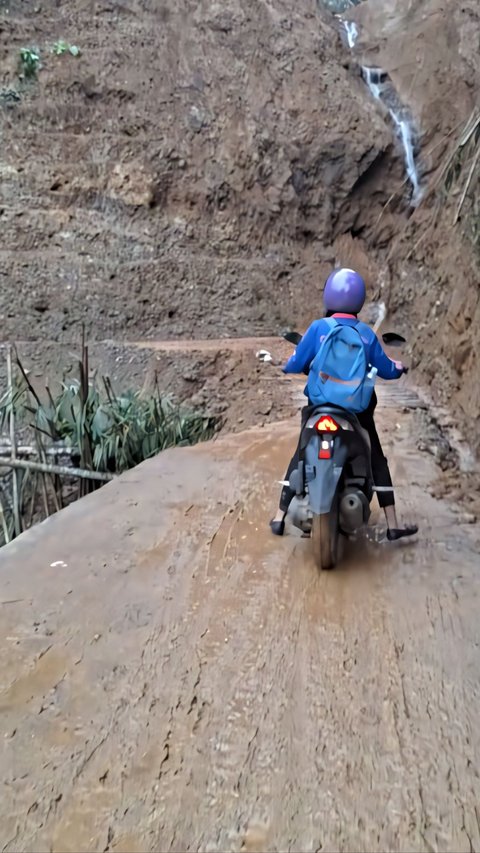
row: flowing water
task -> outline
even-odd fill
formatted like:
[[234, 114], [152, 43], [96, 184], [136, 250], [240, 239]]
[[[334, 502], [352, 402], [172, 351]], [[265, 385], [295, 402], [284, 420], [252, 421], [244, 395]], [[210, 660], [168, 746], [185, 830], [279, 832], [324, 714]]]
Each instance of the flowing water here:
[[[406, 170], [408, 179], [412, 187], [412, 195], [411, 202], [413, 206], [417, 205], [421, 198], [422, 194], [415, 158], [415, 130], [407, 109], [400, 101], [397, 93], [388, 75], [381, 68], [362, 66], [362, 75], [373, 97], [381, 102], [387, 107], [397, 135], [403, 147]], [[349, 44], [351, 40], [351, 24], [348, 29], [345, 27]]]
[[358, 29], [356, 23], [348, 21], [343, 21], [344, 25], [347, 36], [348, 46], [353, 49], [357, 40], [358, 36]]
[[414, 133], [411, 122], [408, 118], [403, 117], [390, 108], [390, 114], [397, 128], [397, 132], [401, 140], [405, 154], [405, 162], [408, 177], [412, 186], [413, 192], [411, 201], [413, 206], [417, 205], [421, 199], [423, 193], [419, 181], [418, 173], [415, 161], [414, 146]]
[[[416, 206], [422, 198], [422, 191], [415, 156], [415, 128], [407, 108], [402, 104], [390, 78], [381, 68], [362, 66], [362, 75], [373, 97], [383, 103], [387, 108], [397, 136], [403, 147], [407, 178], [412, 188], [411, 205]], [[355, 47], [359, 37], [358, 25], [353, 21], [344, 20], [339, 14], [345, 31], [348, 46], [352, 51]]]

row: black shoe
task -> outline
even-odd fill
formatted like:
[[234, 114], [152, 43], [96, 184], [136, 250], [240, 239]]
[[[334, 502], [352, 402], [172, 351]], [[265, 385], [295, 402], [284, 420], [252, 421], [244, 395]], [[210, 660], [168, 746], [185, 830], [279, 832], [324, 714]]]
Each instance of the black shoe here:
[[418, 533], [418, 525], [410, 525], [403, 528], [397, 529], [393, 528], [387, 530], [387, 539], [390, 541], [396, 541], [402, 538], [412, 536]]
[[285, 520], [279, 521], [272, 520], [269, 522], [272, 533], [277, 536], [283, 536], [285, 531]]

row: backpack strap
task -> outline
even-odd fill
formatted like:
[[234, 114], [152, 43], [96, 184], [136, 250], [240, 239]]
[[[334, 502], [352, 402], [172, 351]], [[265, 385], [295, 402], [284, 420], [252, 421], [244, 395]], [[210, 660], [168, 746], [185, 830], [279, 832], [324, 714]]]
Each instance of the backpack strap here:
[[[330, 329], [334, 328], [337, 325], [342, 325], [334, 318], [336, 317], [324, 317], [323, 319], [330, 327]], [[355, 318], [355, 322], [353, 326], [351, 327], [356, 329], [361, 322], [358, 318]]]
[[[327, 323], [329, 327], [329, 331], [330, 331], [337, 326], [342, 324], [337, 321], [334, 317], [324, 317], [323, 320]], [[358, 325], [362, 322], [356, 318], [354, 325], [350, 328], [354, 328], [358, 331]]]
[[329, 331], [333, 330], [337, 325], [341, 325], [332, 317], [328, 317], [330, 318], [323, 318], [324, 322], [326, 322], [327, 323], [329, 327]]

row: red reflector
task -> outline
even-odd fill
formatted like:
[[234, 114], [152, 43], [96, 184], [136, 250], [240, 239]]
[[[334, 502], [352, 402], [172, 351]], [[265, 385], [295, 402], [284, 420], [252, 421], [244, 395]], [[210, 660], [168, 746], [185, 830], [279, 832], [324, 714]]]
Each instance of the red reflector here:
[[333, 440], [322, 439], [318, 457], [320, 459], [331, 459], [331, 449], [333, 444]]
[[337, 432], [340, 428], [336, 421], [332, 417], [328, 415], [322, 415], [314, 426], [320, 432]]

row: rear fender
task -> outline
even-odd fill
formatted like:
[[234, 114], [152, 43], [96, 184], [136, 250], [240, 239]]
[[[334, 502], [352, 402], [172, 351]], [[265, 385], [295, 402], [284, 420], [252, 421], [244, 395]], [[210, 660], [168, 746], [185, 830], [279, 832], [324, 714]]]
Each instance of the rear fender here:
[[309, 507], [314, 514], [319, 515], [330, 512], [347, 457], [347, 448], [335, 441], [332, 458], [328, 459], [319, 459], [320, 439], [316, 434], [310, 440], [305, 451], [305, 471], [308, 487]]

